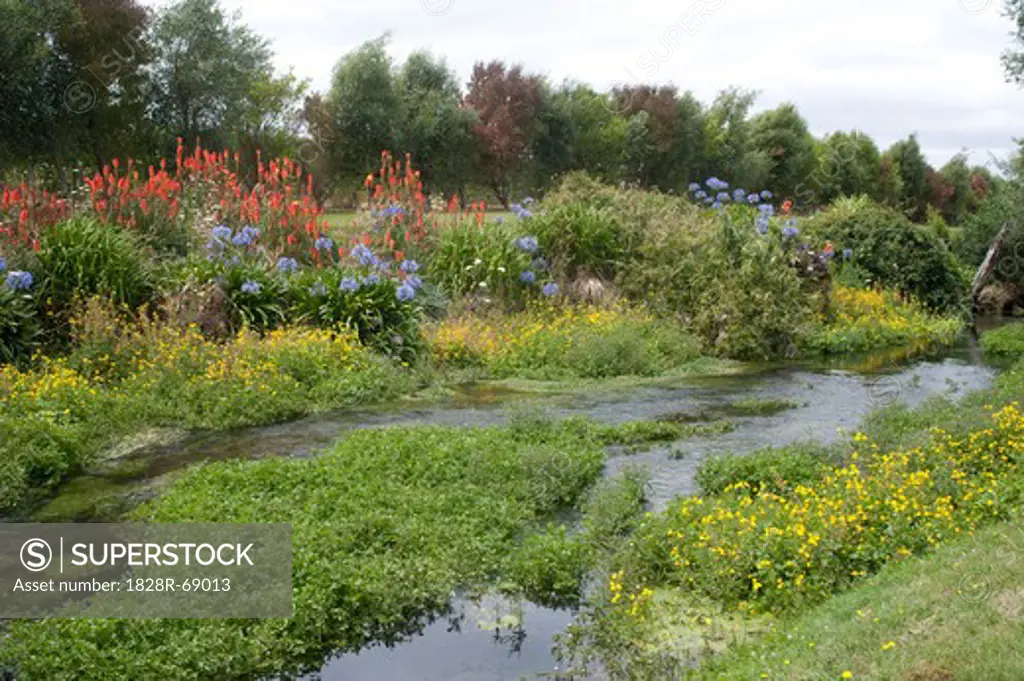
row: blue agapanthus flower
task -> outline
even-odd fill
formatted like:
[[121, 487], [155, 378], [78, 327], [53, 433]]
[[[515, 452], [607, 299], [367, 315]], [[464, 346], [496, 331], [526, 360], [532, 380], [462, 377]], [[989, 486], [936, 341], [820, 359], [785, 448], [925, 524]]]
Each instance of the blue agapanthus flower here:
[[10, 271], [6, 278], [6, 285], [12, 289], [17, 290], [26, 290], [32, 287], [34, 280], [33, 276], [30, 272], [22, 271]]
[[242, 284], [241, 289], [242, 292], [248, 294], [258, 294], [261, 290], [261, 286], [259, 283], [252, 280], [247, 280]]
[[761, 198], [765, 200], [769, 200], [773, 198], [773, 194], [771, 191], [767, 190], [763, 190], [760, 194]]
[[548, 269], [548, 264], [546, 260], [542, 257], [538, 257], [533, 259], [530, 266], [534, 269], [542, 271]]
[[5, 259], [1, 256], [0, 257], [0, 272], [3, 272], [6, 268], [6, 263]]
[[536, 280], [536, 275], [532, 270], [527, 270], [522, 272], [519, 276], [520, 281], [527, 284], [533, 284]]
[[799, 235], [799, 230], [795, 225], [790, 224], [783, 228], [782, 233], [783, 237], [790, 239], [794, 238]]
[[420, 268], [419, 264], [414, 260], [404, 260], [401, 264], [400, 268], [404, 273], [412, 274], [418, 272]]
[[704, 203], [709, 205], [714, 203], [715, 199], [710, 196], [708, 196], [704, 198]]
[[722, 202], [727, 202], [731, 199], [731, 195], [727, 192], [719, 192], [716, 197], [717, 201]]
[[721, 201], [716, 200], [712, 203], [711, 207], [716, 210], [724, 208], [723, 207], [723, 205]]
[[853, 254], [853, 250], [850, 248], [844, 248], [842, 252], [844, 260], [848, 260], [852, 258]]
[[299, 270], [298, 262], [294, 258], [282, 257], [277, 261], [277, 269], [283, 273], [293, 273]]
[[396, 294], [399, 301], [407, 302], [411, 300], [415, 297], [416, 293], [415, 289], [409, 283], [405, 283], [397, 288]]
[[375, 286], [380, 283], [380, 277], [375, 274], [371, 274], [366, 276], [362, 279], [362, 284], [368, 286]]
[[550, 297], [557, 295], [559, 292], [559, 288], [557, 284], [552, 282], [544, 285], [542, 289], [543, 295]]
[[211, 236], [216, 240], [223, 243], [229, 241], [232, 237], [233, 232], [230, 227], [223, 225], [218, 225], [211, 230]]
[[699, 190], [694, 193], [694, 198], [698, 200], [702, 200], [706, 198], [707, 197], [707, 193], [703, 190]]
[[418, 290], [422, 287], [423, 283], [422, 279], [417, 275], [411, 275], [407, 277], [406, 282], [409, 285]]
[[758, 233], [762, 235], [767, 234], [769, 227], [769, 217], [763, 213], [757, 217], [755, 221], [755, 228]]
[[352, 277], [345, 277], [341, 280], [339, 288], [344, 291], [349, 292], [353, 292], [357, 291], [360, 287], [360, 283], [356, 279]]
[[535, 198], [528, 196], [523, 199], [523, 204], [525, 205], [529, 205], [535, 202]]
[[716, 177], [709, 177], [705, 182], [706, 186], [715, 191], [725, 190], [729, 188], [729, 184], [723, 181]]
[[759, 204], [758, 209], [763, 216], [771, 217], [774, 213], [774, 207], [770, 204]]
[[743, 201], [746, 195], [745, 189], [738, 188], [733, 191], [733, 200], [737, 202]]
[[231, 240], [234, 245], [239, 246], [248, 246], [253, 243], [252, 238], [246, 233], [243, 231], [233, 236]]
[[384, 217], [391, 217], [396, 215], [400, 215], [405, 213], [404, 209], [400, 206], [395, 205], [391, 205], [379, 211], [378, 215]]
[[517, 247], [527, 253], [535, 253], [540, 248], [537, 239], [532, 236], [525, 236], [517, 239], [516, 242]]
[[321, 282], [317, 282], [309, 288], [309, 292], [311, 296], [316, 297], [323, 297], [327, 295], [327, 289], [325, 285]]
[[315, 248], [318, 250], [329, 250], [333, 248], [334, 244], [333, 240], [326, 236], [322, 235], [318, 237], [314, 243]]
[[691, 182], [688, 186], [688, 191], [692, 193], [700, 190], [700, 186], [699, 184], [695, 182]]
[[367, 247], [365, 245], [359, 244], [352, 249], [351, 253], [352, 257], [356, 258], [364, 266], [376, 264], [379, 260], [375, 254]]
[[752, 193], [747, 196], [747, 201], [751, 204], [756, 204], [760, 203], [760, 196], [756, 193]]

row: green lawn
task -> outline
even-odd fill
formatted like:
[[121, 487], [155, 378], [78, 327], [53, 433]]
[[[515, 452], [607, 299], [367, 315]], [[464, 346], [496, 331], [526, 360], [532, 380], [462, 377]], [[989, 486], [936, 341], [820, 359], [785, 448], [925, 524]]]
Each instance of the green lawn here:
[[[338, 236], [347, 236], [351, 234], [353, 222], [357, 214], [355, 211], [326, 212], [324, 215], [330, 229]], [[511, 220], [515, 219], [514, 214], [509, 211], [487, 211], [488, 221], [500, 217], [506, 220]]]
[[705, 664], [687, 678], [707, 681], [766, 679], [793, 681], [819, 681], [843, 678], [904, 681], [1019, 681], [1024, 678], [1024, 518], [990, 527], [969, 539], [943, 547], [925, 558], [908, 560], [888, 567], [862, 585], [828, 601], [781, 627], [762, 641], [737, 648]]

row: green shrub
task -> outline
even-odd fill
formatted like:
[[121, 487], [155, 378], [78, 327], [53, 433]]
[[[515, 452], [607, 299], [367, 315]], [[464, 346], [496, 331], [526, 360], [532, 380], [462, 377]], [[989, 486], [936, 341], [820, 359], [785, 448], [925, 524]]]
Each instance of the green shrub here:
[[524, 597], [537, 604], [551, 608], [574, 607], [580, 604], [584, 585], [592, 565], [592, 548], [579, 536], [570, 536], [564, 526], [549, 525], [547, 531], [529, 536], [509, 561], [506, 577], [509, 583], [502, 589], [508, 593]]
[[[306, 270], [293, 277], [290, 284], [291, 315], [298, 321], [329, 329], [344, 326], [356, 332], [361, 342], [387, 356], [409, 363], [415, 361], [423, 345], [420, 327], [420, 306], [417, 300], [403, 301], [398, 298], [396, 281], [386, 277], [377, 277], [377, 283], [371, 283], [364, 279], [364, 273], [346, 268], [335, 267], [315, 270]], [[342, 289], [342, 282], [347, 280], [349, 284], [360, 282], [355, 290]]]
[[945, 242], [936, 236], [928, 227], [914, 224], [899, 212], [875, 203], [865, 197], [838, 200], [828, 209], [804, 221], [804, 229], [820, 241], [830, 240], [838, 253], [847, 248], [852, 250], [854, 263], [872, 276], [872, 283], [895, 289], [920, 301], [934, 309], [955, 310], [963, 303], [966, 287], [959, 263]]
[[[34, 298], [29, 293], [13, 289], [0, 282], [0, 364], [20, 362], [29, 358], [37, 346], [40, 333]], [[0, 279], [4, 273], [0, 269]]]
[[76, 217], [45, 232], [41, 238], [35, 268], [39, 289], [39, 298], [58, 323], [64, 322], [76, 299], [99, 295], [118, 303], [136, 307], [149, 300], [154, 292], [154, 279], [146, 252], [132, 234], [121, 227], [110, 225], [85, 217]]
[[714, 456], [703, 461], [697, 470], [696, 481], [704, 495], [716, 496], [728, 487], [742, 482], [749, 483], [749, 493], [753, 496], [763, 490], [778, 494], [788, 493], [797, 484], [808, 484], [820, 479], [828, 472], [831, 463], [828, 450], [818, 445], [806, 444], [775, 448], [768, 448], [745, 455]]
[[535, 234], [549, 261], [556, 278], [566, 281], [572, 280], [579, 276], [596, 276], [609, 281], [614, 280], [622, 263], [629, 255], [626, 248], [624, 231], [610, 208], [597, 207], [584, 202], [556, 204], [545, 210], [529, 221], [530, 230]]
[[982, 335], [980, 340], [982, 349], [987, 353], [994, 355], [1001, 355], [1015, 358], [1024, 356], [1024, 323], [1012, 323], [997, 329], [986, 332]]
[[466, 219], [450, 223], [443, 223], [433, 236], [430, 246], [424, 255], [428, 279], [450, 296], [457, 297], [474, 294], [516, 305], [525, 299], [529, 286], [519, 279], [522, 272], [531, 270], [540, 282], [547, 274], [533, 263], [535, 256], [519, 247], [517, 241], [528, 227], [524, 223], [494, 222], [482, 226]]

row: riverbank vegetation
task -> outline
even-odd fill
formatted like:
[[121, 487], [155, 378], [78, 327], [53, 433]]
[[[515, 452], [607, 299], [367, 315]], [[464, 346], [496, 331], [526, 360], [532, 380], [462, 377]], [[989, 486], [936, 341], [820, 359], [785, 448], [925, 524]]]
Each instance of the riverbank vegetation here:
[[[869, 646], [860, 633], [841, 643], [833, 630], [811, 631], [805, 623], [826, 621], [855, 601], [862, 612], [907, 619], [919, 603], [934, 603], [935, 593], [893, 604], [874, 599], [886, 590], [902, 592], [911, 587], [904, 581], [933, 563], [946, 580], [952, 556], [964, 556], [979, 531], [990, 537], [1012, 530], [1022, 508], [1024, 485], [1019, 463], [1024, 421], [1019, 399], [1024, 392], [1024, 363], [1019, 362], [989, 389], [973, 393], [958, 402], [938, 397], [914, 410], [900, 405], [875, 413], [849, 441], [830, 448], [800, 445], [704, 462], [697, 477], [703, 492], [642, 521], [629, 544], [607, 563], [605, 587], [590, 599], [580, 623], [573, 626], [562, 644], [566, 659], [584, 669], [594, 661], [631, 678], [760, 678], [840, 678], [844, 670], [869, 679], [871, 669], [893, 669], [887, 654], [898, 644], [885, 641]], [[998, 615], [958, 601], [950, 605], [948, 615], [985, 623]], [[718, 660], [711, 654], [738, 640], [750, 643]], [[791, 676], [807, 665], [835, 676]], [[907, 646], [916, 636], [892, 633], [891, 640]], [[972, 588], [966, 571], [953, 594]], [[889, 576], [865, 586], [863, 580], [879, 572]], [[690, 672], [693, 659], [706, 659], [706, 665]], [[808, 649], [795, 650], [793, 631]], [[774, 631], [761, 643], [757, 632]], [[948, 547], [937, 557], [929, 557], [939, 547]]]

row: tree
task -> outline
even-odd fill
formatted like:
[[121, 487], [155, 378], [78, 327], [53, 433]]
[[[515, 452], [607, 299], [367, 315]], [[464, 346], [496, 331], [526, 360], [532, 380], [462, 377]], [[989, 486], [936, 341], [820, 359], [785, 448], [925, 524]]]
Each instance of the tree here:
[[333, 165], [334, 173], [345, 180], [351, 179], [355, 181], [379, 167], [381, 151], [395, 151], [398, 141], [398, 128], [402, 119], [401, 100], [396, 88], [392, 61], [386, 51], [388, 36], [386, 35], [364, 44], [341, 59], [335, 67], [331, 87], [325, 100], [331, 115], [331, 129]]
[[748, 115], [755, 99], [755, 93], [732, 88], [720, 93], [709, 108], [704, 119], [704, 132], [703, 175], [709, 176], [714, 175], [727, 180], [735, 187], [758, 188], [766, 181], [771, 164], [769, 159], [762, 153], [757, 152], [751, 148], [751, 127]]
[[439, 192], [443, 195], [449, 195], [457, 191], [464, 195], [464, 186], [471, 174], [474, 139], [472, 130], [477, 118], [472, 110], [462, 106], [460, 90], [456, 76], [443, 60], [435, 58], [427, 52], [415, 52], [408, 57], [396, 78], [396, 87], [401, 103], [402, 116], [401, 133], [401, 147], [411, 155], [415, 166], [420, 172], [426, 193]]
[[513, 177], [523, 171], [537, 133], [537, 118], [542, 106], [540, 86], [542, 80], [538, 76], [524, 74], [521, 64], [509, 67], [502, 61], [493, 61], [486, 64], [479, 62], [474, 66], [465, 103], [477, 112], [478, 121], [474, 128], [477, 144], [477, 172], [493, 191], [499, 202], [507, 208], [509, 204]]
[[636, 85], [617, 89], [614, 93], [619, 108], [628, 119], [641, 111], [647, 114], [645, 121], [648, 156], [642, 160], [640, 174], [636, 179], [643, 185], [665, 189], [671, 188], [680, 184], [676, 164], [679, 151], [678, 145], [681, 120], [676, 88], [671, 86]]
[[[933, 196], [931, 202], [941, 213], [946, 222], [951, 225], [958, 224], [971, 208], [973, 197], [971, 184], [972, 172], [967, 162], [967, 157], [963, 152], [952, 157], [936, 174], [937, 178], [933, 182]], [[940, 188], [941, 194], [935, 197], [935, 188]]]
[[627, 119], [616, 114], [609, 95], [598, 93], [586, 85], [566, 83], [555, 95], [571, 121], [572, 149], [571, 168], [578, 170], [583, 170], [606, 181], [613, 182], [622, 178], [627, 144]]
[[1024, 85], [1024, 0], [1006, 0], [1004, 11], [1004, 15], [1011, 19], [1015, 26], [1013, 34], [1014, 48], [1003, 51], [1002, 60], [1006, 81], [1015, 83], [1019, 86]]
[[828, 135], [816, 146], [817, 168], [812, 185], [818, 187], [819, 203], [830, 203], [838, 198], [866, 195], [876, 200], [881, 200], [882, 159], [878, 148], [869, 136], [855, 129], [849, 133], [838, 131]]
[[768, 159], [769, 167], [765, 187], [780, 196], [792, 196], [800, 184], [806, 182], [815, 169], [816, 163], [813, 138], [808, 131], [806, 123], [793, 104], [787, 103], [760, 114], [752, 121], [751, 145], [754, 152]]
[[[151, 40], [155, 57], [150, 80], [150, 114], [169, 139], [180, 136], [192, 141], [201, 136], [208, 146], [222, 147], [245, 132], [267, 100], [254, 94], [273, 80], [272, 54], [267, 41], [240, 22], [239, 15], [227, 16], [216, 0], [179, 0], [160, 13], [155, 20]], [[280, 91], [295, 94], [286, 87]]]
[[901, 208], [915, 221], [920, 221], [924, 219], [931, 189], [928, 179], [928, 172], [930, 168], [921, 150], [915, 134], [911, 134], [906, 140], [898, 141], [891, 146], [887, 153], [897, 168], [902, 182], [902, 191], [899, 199]]

